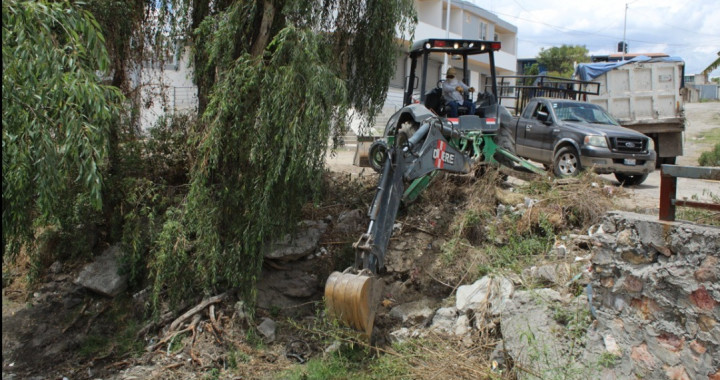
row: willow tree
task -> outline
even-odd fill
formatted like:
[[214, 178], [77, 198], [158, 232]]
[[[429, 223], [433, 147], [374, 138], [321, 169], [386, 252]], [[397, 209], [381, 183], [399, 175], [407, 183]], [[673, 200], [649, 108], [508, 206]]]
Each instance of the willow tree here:
[[2, 86], [2, 125], [3, 211], [2, 215], [3, 253], [16, 253], [21, 245], [34, 243], [37, 226], [57, 224], [65, 231], [72, 230], [75, 226], [62, 225], [72, 222], [71, 214], [74, 207], [93, 207], [99, 210], [102, 200], [102, 178], [101, 171], [108, 148], [108, 137], [111, 124], [116, 120], [122, 96], [116, 88], [102, 84], [100, 75], [107, 75], [110, 62], [99, 26], [91, 14], [67, 3], [25, 2], [11, 0], [2, 2], [3, 29], [2, 36], [3, 81]]
[[261, 267], [264, 247], [272, 239], [293, 228], [301, 208], [319, 189], [328, 139], [344, 134], [350, 110], [369, 123], [383, 104], [389, 81], [394, 73], [398, 34], [411, 34], [414, 23], [412, 0], [279, 0], [220, 2], [193, 0], [181, 4], [173, 3], [163, 7], [186, 15], [192, 37], [195, 80], [199, 88], [202, 116], [193, 140], [198, 153], [191, 172], [190, 190], [185, 202], [167, 221], [153, 252], [152, 268], [156, 295], [167, 290], [173, 299], [196, 291], [228, 286], [238, 286], [251, 300], [255, 281]]

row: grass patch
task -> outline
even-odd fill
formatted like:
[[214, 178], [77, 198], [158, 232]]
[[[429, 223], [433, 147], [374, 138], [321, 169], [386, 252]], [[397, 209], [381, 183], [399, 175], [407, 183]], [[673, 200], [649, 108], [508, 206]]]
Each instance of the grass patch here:
[[[720, 213], [706, 209], [687, 207], [677, 207], [676, 212], [676, 219], [689, 221], [702, 224], [706, 224], [716, 226], [720, 226]], [[715, 194], [704, 189], [703, 194], [704, 197], [709, 197], [711, 203], [720, 204], [720, 194]], [[693, 195], [690, 200], [697, 201], [702, 201], [698, 195]], [[702, 202], [708, 203], [707, 199], [705, 199]]]
[[715, 128], [701, 132], [698, 136], [698, 140], [701, 140], [703, 144], [707, 144], [714, 147], [711, 150], [702, 152], [698, 160], [699, 166], [713, 166], [715, 167], [720, 166], [720, 128]]
[[504, 217], [502, 223], [490, 226], [489, 231], [490, 240], [500, 244], [487, 244], [485, 251], [490, 259], [485, 263], [479, 265], [479, 276], [495, 272], [501, 269], [510, 270], [518, 273], [530, 264], [538, 261], [538, 257], [544, 257], [551, 249], [555, 239], [554, 228], [545, 216], [541, 215], [536, 227], [522, 232], [521, 215], [510, 215]]
[[81, 357], [86, 358], [97, 356], [97, 354], [104, 351], [109, 347], [109, 343], [108, 338], [104, 336], [99, 334], [94, 334], [86, 337], [81, 344], [78, 350], [78, 353]]
[[469, 379], [502, 379], [509, 378], [510, 374], [493, 373], [488, 360], [489, 352], [480, 352], [480, 347], [467, 349], [458, 341], [447, 337], [429, 336], [423, 339], [413, 339], [400, 343], [396, 343], [389, 347], [375, 350], [359, 346], [347, 347], [321, 358], [314, 358], [303, 366], [297, 366], [279, 377], [292, 380], [329, 379], [413, 379], [436, 378]]
[[698, 134], [698, 138], [703, 140], [703, 143], [713, 144], [717, 144], [720, 143], [720, 128], [712, 128], [714, 129], [707, 130], [702, 132]]

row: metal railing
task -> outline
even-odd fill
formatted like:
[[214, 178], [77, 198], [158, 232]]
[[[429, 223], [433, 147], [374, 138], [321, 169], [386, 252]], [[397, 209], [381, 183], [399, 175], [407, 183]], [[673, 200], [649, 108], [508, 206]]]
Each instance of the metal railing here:
[[677, 181], [677, 177], [684, 178], [711, 180], [720, 181], [720, 168], [667, 165], [662, 165], [661, 171], [659, 219], [665, 221], [675, 221], [676, 206], [681, 206], [707, 209], [716, 211], [720, 211], [720, 204], [716, 203], [707, 203], [694, 201], [680, 200], [676, 199]]
[[[522, 111], [529, 100], [534, 97], [543, 97], [578, 100], [586, 100], [587, 95], [598, 95], [600, 86], [599, 82], [577, 80], [573, 79], [541, 75], [516, 75], [514, 76], [497, 76], [498, 101], [516, 114]], [[484, 87], [484, 91], [489, 91], [491, 84], [491, 78], [487, 78]], [[506, 100], [505, 104], [502, 100]]]

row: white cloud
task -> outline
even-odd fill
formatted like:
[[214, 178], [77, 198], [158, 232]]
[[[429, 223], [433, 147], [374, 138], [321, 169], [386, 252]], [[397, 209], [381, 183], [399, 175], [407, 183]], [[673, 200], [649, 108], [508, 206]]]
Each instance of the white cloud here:
[[[686, 64], [685, 73], [699, 73], [715, 60], [720, 49], [720, 2], [716, 0], [687, 0], [683, 2], [675, 0], [577, 0], [570, 2], [562, 0], [470, 0], [477, 5], [496, 14], [502, 19], [518, 27], [518, 58], [534, 57], [542, 49], [565, 44], [586, 46], [592, 55], [602, 55], [615, 52], [618, 42], [622, 41], [624, 30], [630, 52], [639, 53], [659, 52], [683, 58]], [[710, 76], [720, 76], [720, 69], [715, 69]], [[625, 9], [627, 3], [627, 23], [625, 28]]]

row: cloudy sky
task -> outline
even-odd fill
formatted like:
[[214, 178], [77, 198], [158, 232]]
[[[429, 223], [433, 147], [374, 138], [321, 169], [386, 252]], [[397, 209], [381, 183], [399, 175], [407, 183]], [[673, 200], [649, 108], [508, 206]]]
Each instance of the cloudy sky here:
[[[683, 58], [686, 64], [685, 74], [699, 73], [717, 59], [720, 51], [720, 0], [500, 0], [469, 0], [477, 5], [492, 12], [518, 28], [518, 58], [535, 57], [541, 48], [565, 45], [584, 45], [592, 55], [602, 55], [616, 52], [618, 42], [623, 40], [626, 3], [627, 9], [626, 39], [629, 53], [658, 52]], [[720, 76], [720, 68], [711, 72], [711, 77]]]

